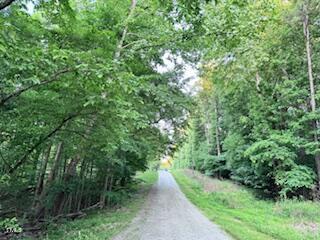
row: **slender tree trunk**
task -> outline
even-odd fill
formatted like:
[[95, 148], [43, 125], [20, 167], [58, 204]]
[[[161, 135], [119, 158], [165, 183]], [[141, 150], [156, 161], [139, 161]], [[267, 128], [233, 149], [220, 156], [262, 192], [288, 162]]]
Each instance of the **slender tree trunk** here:
[[[303, 12], [304, 10], [303, 27], [304, 32], [306, 47], [307, 59], [308, 69], [308, 73], [310, 88], [310, 102], [311, 110], [312, 112], [316, 112], [317, 108], [315, 95], [316, 95], [315, 85], [313, 75], [312, 62], [311, 43], [310, 38], [309, 22], [308, 3], [305, 3], [303, 7], [304, 7]], [[320, 189], [320, 154], [316, 152], [315, 157], [315, 162], [317, 170], [318, 182], [318, 186]], [[314, 127], [314, 133], [313, 137], [315, 142], [319, 142], [319, 138], [317, 132], [319, 128], [319, 121], [315, 120], [313, 123]]]
[[[207, 150], [208, 156], [211, 152], [211, 148], [210, 133], [210, 118], [209, 109], [207, 108], [205, 108], [209, 105], [208, 102], [206, 102], [204, 111], [205, 117], [205, 124], [204, 128], [206, 140], [207, 146]], [[207, 163], [207, 159], [205, 159], [202, 164], [202, 169], [205, 169], [205, 167]]]
[[43, 217], [45, 213], [45, 207], [43, 203], [45, 198], [46, 198], [49, 188], [54, 180], [55, 180], [56, 176], [58, 170], [62, 152], [63, 144], [64, 143], [60, 142], [57, 147], [55, 157], [53, 163], [53, 165], [51, 169], [47, 180], [45, 186], [41, 192], [41, 193], [39, 196], [39, 200], [36, 206], [35, 205], [36, 213], [36, 217], [39, 218]]
[[80, 211], [81, 207], [83, 204], [83, 193], [85, 189], [85, 187], [84, 180], [82, 180], [80, 188], [78, 193], [77, 194], [77, 211]]
[[221, 148], [220, 135], [220, 131], [219, 114], [219, 105], [218, 107], [219, 103], [218, 98], [215, 98], [215, 102], [214, 106], [215, 106], [216, 124], [215, 128], [216, 134], [216, 145], [217, 155], [220, 156], [221, 154]]
[[80, 178], [81, 182], [77, 192], [76, 201], [77, 199], [77, 210], [78, 212], [81, 208], [82, 201], [83, 195], [83, 193], [85, 189], [85, 182], [86, 174], [89, 163], [86, 162], [85, 158], [84, 158], [81, 165]]
[[195, 170], [196, 170], [196, 164], [194, 155], [195, 149], [195, 145], [194, 147], [195, 144], [193, 140], [191, 148], [191, 154], [190, 155], [192, 159], [191, 158], [192, 164], [193, 166], [192, 167], [193, 172], [192, 170], [193, 175]]
[[256, 88], [259, 94], [261, 91], [260, 87], [261, 79], [258, 71], [256, 74]]
[[[208, 150], [210, 153], [210, 146], [211, 142], [210, 135], [210, 123], [211, 123], [210, 119], [210, 115], [208, 107], [206, 106], [205, 113], [205, 129], [206, 141], [208, 146]], [[205, 105], [208, 105], [209, 105], [208, 100]]]
[[[311, 38], [310, 34], [309, 25], [308, 0], [305, 4], [304, 2], [303, 10], [304, 14], [303, 19], [303, 26], [305, 39], [307, 60], [308, 74], [308, 75], [310, 87], [310, 102], [311, 110], [312, 112], [316, 112], [315, 87], [314, 79], [313, 75], [312, 56]], [[316, 152], [315, 157], [315, 162], [317, 171], [318, 181], [318, 187], [320, 187], [320, 154]], [[319, 141], [317, 131], [319, 128], [319, 123], [316, 119], [313, 123], [314, 127], [314, 141], [317, 142]]]
[[[89, 172], [89, 179], [92, 180], [93, 178], [93, 162], [91, 161]], [[88, 195], [86, 201], [86, 207], [91, 206], [91, 194], [86, 194]], [[86, 191], [89, 191], [90, 189], [90, 185], [88, 184]]]
[[66, 172], [68, 160], [67, 158], [64, 159], [63, 168], [62, 167], [60, 175], [61, 177], [62, 179], [62, 175], [63, 177]]
[[57, 175], [60, 163], [63, 146], [63, 144], [64, 143], [60, 142], [57, 147], [56, 152], [56, 154], [54, 160], [53, 165], [48, 177], [47, 181], [47, 185], [49, 185], [56, 179], [56, 175]]
[[111, 194], [110, 194], [112, 190], [114, 177], [112, 176], [114, 175], [111, 175], [108, 189], [109, 196], [108, 194], [107, 206], [109, 206], [110, 208], [111, 204]]
[[50, 144], [44, 157], [44, 158], [43, 162], [42, 162], [40, 170], [39, 175], [38, 181], [36, 186], [35, 195], [36, 197], [40, 195], [43, 189], [45, 175], [47, 168], [48, 161], [50, 157], [51, 150], [51, 146]]
[[68, 206], [67, 211], [68, 213], [73, 212], [74, 212], [73, 208], [73, 204], [71, 203], [73, 203], [73, 199], [72, 195], [74, 194], [70, 193], [67, 199], [67, 208]]
[[100, 207], [101, 209], [105, 207], [106, 193], [108, 190], [109, 179], [110, 179], [109, 175], [107, 174], [105, 178], [105, 181], [103, 190], [101, 194], [100, 201]]
[[[216, 122], [215, 126], [216, 138], [216, 144], [217, 156], [220, 157], [222, 151], [221, 150], [220, 132], [220, 128], [219, 115], [219, 102], [218, 97], [215, 97], [215, 105], [214, 103], [215, 108]], [[219, 170], [218, 173], [218, 177], [220, 180], [221, 176], [221, 170]]]
[[[64, 184], [68, 184], [72, 178], [76, 175], [76, 168], [80, 161], [80, 155], [78, 155], [71, 159], [71, 160], [67, 168], [67, 170], [64, 177]], [[53, 215], [58, 215], [63, 212], [66, 200], [66, 193], [63, 189], [57, 196], [54, 203], [53, 211]]]
[[47, 165], [50, 157], [51, 149], [52, 146], [50, 144], [47, 150], [43, 155], [42, 153], [42, 158], [44, 158], [44, 159], [41, 164], [39, 172], [39, 174], [36, 186], [34, 199], [33, 200], [33, 210], [38, 211], [38, 210], [42, 204], [41, 201], [41, 196], [44, 189], [44, 184], [45, 174], [47, 169]]
[[128, 28], [129, 22], [133, 15], [137, 4], [137, 0], [131, 0], [131, 5], [130, 7], [128, 16], [126, 20], [125, 21], [124, 26], [121, 37], [119, 41], [115, 52], [114, 59], [116, 61], [118, 61], [120, 57], [124, 42], [128, 32]]

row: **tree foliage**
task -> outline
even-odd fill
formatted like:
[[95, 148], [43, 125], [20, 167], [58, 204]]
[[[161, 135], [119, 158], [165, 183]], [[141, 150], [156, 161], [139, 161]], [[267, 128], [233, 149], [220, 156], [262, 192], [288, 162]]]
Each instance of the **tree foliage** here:
[[[308, 53], [307, 48], [311, 48], [312, 74], [318, 76], [319, 68], [318, 59], [319, 51], [317, 43], [319, 39], [319, 3], [315, 1], [277, 1], [219, 1], [214, 4], [210, 2], [202, 6], [204, 35], [196, 39], [198, 49], [202, 49], [200, 92], [196, 96], [196, 106], [192, 112], [186, 140], [176, 153], [176, 164], [192, 167], [211, 175], [233, 179], [239, 182], [264, 191], [272, 196], [311, 196], [320, 178], [318, 153], [319, 147], [318, 137], [319, 127], [318, 123], [319, 119], [318, 108], [313, 111], [309, 101], [312, 97], [312, 88], [316, 93], [315, 98], [317, 103], [319, 96], [316, 85], [312, 87], [309, 83], [310, 77], [308, 73]], [[306, 17], [311, 40], [308, 45], [305, 22]], [[218, 151], [221, 146], [222, 152]]]
[[189, 103], [189, 98], [182, 90], [179, 71], [160, 74], [157, 70], [157, 65], [162, 64], [162, 55], [168, 51], [175, 51], [175, 42], [181, 38], [181, 33], [174, 28], [174, 24], [168, 18], [169, 12], [157, 1], [99, 1], [26, 1], [14, 2], [0, 13], [0, 179], [0, 217], [8, 218], [4, 223], [13, 217], [21, 219], [24, 215], [33, 222], [51, 216], [59, 216], [77, 212], [83, 209], [94, 206], [102, 207], [117, 204], [123, 193], [137, 171], [145, 170], [149, 162], [158, 160], [165, 152], [170, 139], [167, 132], [161, 131], [158, 125], [160, 121], [169, 122], [174, 129], [182, 126], [184, 121], [184, 113]]

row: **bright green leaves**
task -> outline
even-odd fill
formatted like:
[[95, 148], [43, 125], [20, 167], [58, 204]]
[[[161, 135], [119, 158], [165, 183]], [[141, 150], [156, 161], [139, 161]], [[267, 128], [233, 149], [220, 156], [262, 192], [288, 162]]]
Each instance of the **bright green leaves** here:
[[[254, 165], [258, 167], [265, 165], [274, 169], [274, 171], [283, 170], [290, 168], [295, 165], [295, 160], [297, 159], [296, 148], [298, 146], [297, 141], [292, 135], [286, 134], [271, 134], [267, 140], [261, 140], [254, 143], [245, 151], [245, 156], [250, 158]], [[275, 174], [274, 172], [270, 172], [270, 175]]]
[[[1, 106], [1, 140], [0, 149], [12, 164], [40, 139], [54, 129], [66, 116], [77, 113], [77, 116], [59, 129], [35, 149], [22, 165], [22, 169], [28, 169], [27, 177], [33, 176], [32, 166], [37, 163], [36, 153], [42, 152], [48, 144], [54, 144], [65, 139], [66, 158], [71, 159], [77, 150], [88, 150], [90, 141], [100, 167], [113, 157], [121, 160], [123, 156], [116, 156], [119, 151], [126, 155], [123, 144], [130, 145], [130, 151], [139, 156], [139, 164], [144, 167], [146, 160], [157, 158], [165, 149], [168, 138], [160, 133], [155, 124], [161, 120], [170, 121], [174, 128], [183, 123], [181, 119], [188, 104], [189, 100], [176, 85], [170, 83], [179, 81], [173, 76], [161, 76], [154, 68], [152, 64], [160, 59], [164, 51], [176, 47], [172, 41], [177, 39], [173, 24], [165, 17], [167, 13], [157, 1], [139, 2], [136, 10], [130, 19], [127, 19], [131, 1], [97, 1], [90, 3], [86, 1], [41, 1], [35, 5], [34, 13], [30, 14], [17, 8], [0, 17], [0, 21], [5, 23], [6, 28], [1, 28], [0, 53], [4, 57], [0, 59], [1, 73], [1, 100], [5, 100]], [[87, 127], [94, 117], [94, 130], [89, 138]], [[115, 63], [115, 53], [120, 48], [120, 56]], [[136, 166], [130, 173], [131, 175], [140, 167]], [[136, 135], [135, 142], [128, 141]]]
[[293, 193], [300, 190], [305, 189], [311, 190], [315, 187], [314, 182], [316, 178], [316, 176], [314, 172], [311, 168], [304, 166], [298, 165], [287, 171], [281, 171], [277, 172], [276, 177], [276, 182], [281, 188], [280, 195], [285, 198], [287, 197], [288, 193]]

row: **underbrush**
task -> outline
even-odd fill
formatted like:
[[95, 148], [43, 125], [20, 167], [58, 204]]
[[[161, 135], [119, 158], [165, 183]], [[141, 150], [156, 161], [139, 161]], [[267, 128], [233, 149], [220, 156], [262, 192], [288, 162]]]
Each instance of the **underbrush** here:
[[204, 176], [198, 173], [191, 173], [190, 171], [176, 170], [173, 173], [182, 190], [193, 203], [200, 208], [207, 217], [219, 225], [226, 231], [236, 239], [243, 240], [267, 240], [271, 239], [292, 240], [313, 240], [320, 239], [320, 203], [308, 201], [294, 200], [288, 200], [276, 202], [269, 200], [263, 200], [256, 198], [252, 191], [246, 188], [238, 185], [230, 181], [222, 181]]
[[50, 226], [46, 235], [41, 239], [52, 240], [64, 239], [73, 240], [98, 240], [102, 239], [105, 240], [109, 239], [118, 233], [129, 224], [141, 207], [150, 188], [155, 182], [157, 178], [157, 171], [148, 171], [143, 173], [138, 173], [136, 178], [138, 183], [132, 186], [132, 192], [126, 196], [129, 196], [122, 201], [121, 205], [116, 208], [97, 211], [92, 212], [83, 218], [72, 221], [62, 222]]

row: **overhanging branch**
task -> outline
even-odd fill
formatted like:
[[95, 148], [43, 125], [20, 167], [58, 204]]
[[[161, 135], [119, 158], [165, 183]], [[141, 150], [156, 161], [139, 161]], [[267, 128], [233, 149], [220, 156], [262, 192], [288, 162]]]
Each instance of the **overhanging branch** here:
[[3, 0], [5, 1], [0, 1], [0, 10], [2, 10], [11, 5], [15, 0]]
[[11, 99], [20, 95], [24, 92], [36, 87], [42, 86], [58, 80], [60, 75], [74, 71], [76, 69], [68, 68], [67, 69], [63, 69], [55, 73], [47, 80], [43, 81], [39, 83], [33, 84], [24, 88], [18, 90], [8, 95], [0, 100], [0, 107], [4, 105], [5, 103]]

